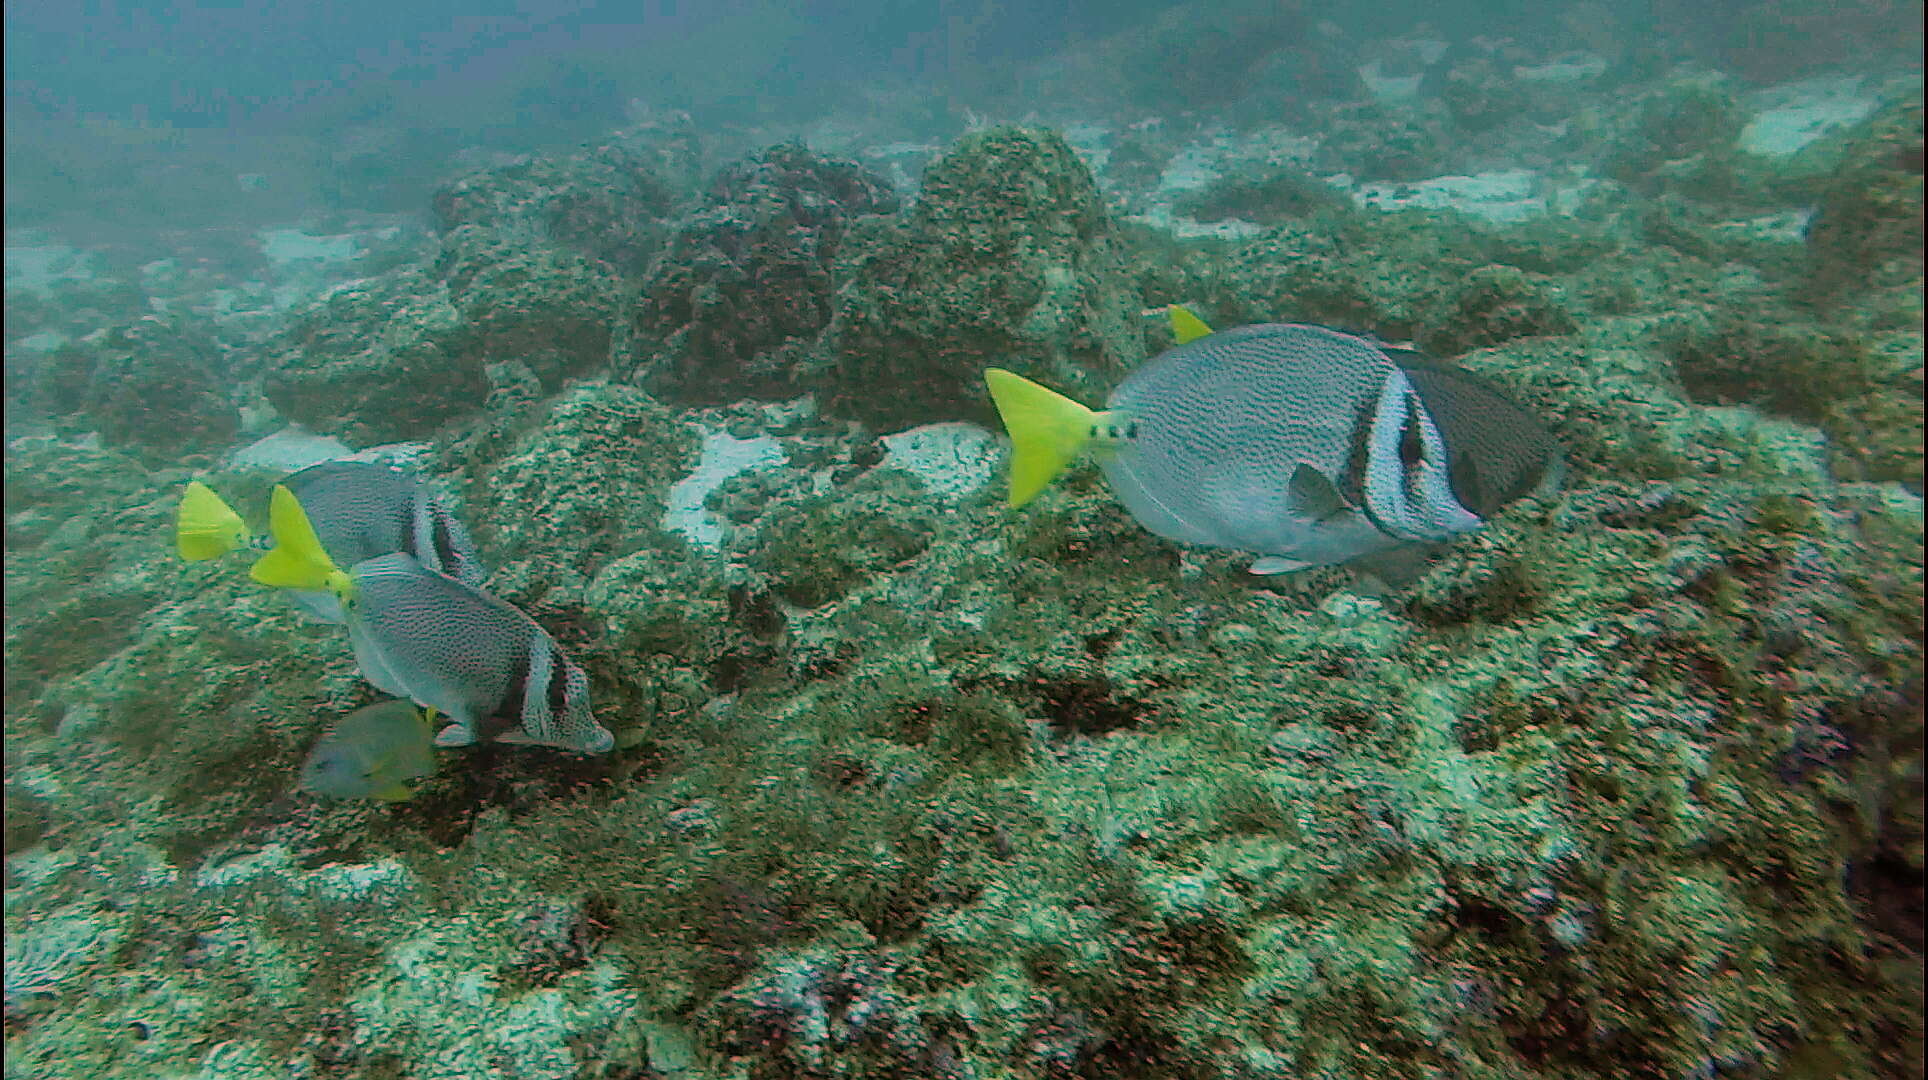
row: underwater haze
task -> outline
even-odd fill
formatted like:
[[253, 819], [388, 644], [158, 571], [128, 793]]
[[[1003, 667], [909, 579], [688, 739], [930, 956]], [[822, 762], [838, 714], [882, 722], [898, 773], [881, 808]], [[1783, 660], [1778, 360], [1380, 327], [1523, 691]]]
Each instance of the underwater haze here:
[[9, 1080], [1514, 1080], [1928, 1077], [1923, 1064], [1923, 7], [1884, 0], [1393, 2], [683, 3], [74, 5], [24, 0], [5, 17], [5, 1077]]

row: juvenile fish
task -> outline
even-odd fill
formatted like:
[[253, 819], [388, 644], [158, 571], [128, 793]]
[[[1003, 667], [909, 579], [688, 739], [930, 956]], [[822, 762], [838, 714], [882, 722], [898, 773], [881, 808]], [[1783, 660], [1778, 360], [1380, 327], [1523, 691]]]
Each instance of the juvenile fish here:
[[390, 700], [361, 708], [340, 719], [313, 747], [301, 770], [301, 787], [316, 794], [335, 799], [375, 798], [385, 801], [403, 801], [414, 796], [412, 782], [433, 774], [437, 769], [429, 717], [407, 700]]

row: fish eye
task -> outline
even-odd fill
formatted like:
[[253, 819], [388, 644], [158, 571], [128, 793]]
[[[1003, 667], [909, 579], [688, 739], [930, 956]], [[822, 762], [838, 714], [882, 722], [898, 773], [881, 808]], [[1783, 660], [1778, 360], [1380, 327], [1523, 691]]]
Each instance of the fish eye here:
[[1126, 437], [1135, 439], [1138, 435], [1139, 431], [1139, 424], [1134, 421], [1127, 426], [1126, 431]]

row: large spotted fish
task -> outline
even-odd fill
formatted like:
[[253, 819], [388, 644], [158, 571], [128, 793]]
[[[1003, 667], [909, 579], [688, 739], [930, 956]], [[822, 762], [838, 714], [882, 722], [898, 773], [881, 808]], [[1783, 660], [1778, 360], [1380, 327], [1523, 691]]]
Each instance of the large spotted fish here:
[[[439, 492], [413, 472], [367, 462], [336, 460], [312, 465], [288, 476], [282, 483], [299, 500], [325, 550], [338, 566], [351, 566], [377, 556], [399, 552], [409, 554], [423, 565], [478, 587], [487, 575], [470, 535]], [[195, 480], [183, 493], [177, 521], [176, 542], [180, 556], [190, 561], [215, 558], [234, 549], [267, 541], [251, 535], [239, 515], [205, 485]], [[290, 595], [297, 605], [323, 621], [340, 623], [343, 616], [333, 596], [325, 591], [299, 591]]]
[[1009, 503], [1015, 507], [1032, 499], [1074, 456], [1089, 447], [1118, 498], [1146, 529], [1172, 540], [1256, 553], [1253, 573], [1269, 574], [1342, 563], [1447, 539], [1479, 527], [1503, 504], [1559, 477], [1557, 444], [1529, 414], [1471, 375], [1441, 368], [1367, 340], [1318, 326], [1264, 323], [1211, 334], [1194, 318], [1173, 312], [1181, 343], [1130, 374], [1099, 413], [1006, 370], [990, 369], [986, 380], [1013, 442]]
[[322, 546], [297, 499], [285, 486], [275, 487], [270, 520], [275, 546], [255, 564], [251, 576], [265, 585], [302, 590], [327, 590], [338, 599], [362, 676], [379, 689], [445, 714], [452, 723], [435, 735], [438, 746], [460, 746], [485, 738], [593, 753], [607, 752], [615, 739], [592, 715], [587, 675], [565, 655], [553, 638], [522, 611], [478, 588], [431, 569], [406, 553], [385, 554], [340, 570]]

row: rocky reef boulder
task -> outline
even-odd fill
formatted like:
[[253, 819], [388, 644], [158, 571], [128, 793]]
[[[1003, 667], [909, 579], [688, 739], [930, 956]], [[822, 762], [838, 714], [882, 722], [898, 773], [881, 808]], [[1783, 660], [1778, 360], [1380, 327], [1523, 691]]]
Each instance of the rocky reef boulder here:
[[1820, 428], [1829, 436], [1835, 472], [1845, 477], [1922, 483], [1922, 351], [1919, 331], [1864, 335], [1806, 325], [1759, 321], [1731, 309], [1689, 310], [1670, 320], [1659, 333], [1688, 398], [1705, 404], [1746, 404]]
[[704, 206], [676, 225], [664, 255], [645, 278], [636, 314], [637, 352], [646, 385], [667, 399], [709, 405], [746, 397], [788, 397], [806, 390], [823, 331], [835, 310], [835, 266], [847, 233], [863, 217], [896, 212], [898, 198], [886, 182], [855, 163], [821, 157], [794, 143], [770, 148], [721, 172], [712, 182]]
[[242, 425], [232, 378], [224, 372], [230, 356], [213, 329], [187, 317], [155, 314], [97, 331], [19, 366], [9, 377], [21, 379], [19, 398], [25, 407], [53, 418], [61, 428], [75, 432], [96, 431], [103, 442], [157, 462], [188, 453], [220, 452], [234, 439]]
[[620, 140], [562, 156], [533, 156], [466, 176], [435, 191], [431, 204], [437, 226], [445, 233], [470, 225], [487, 227], [519, 241], [557, 248], [601, 260], [618, 274], [640, 276], [661, 245], [668, 219], [681, 196], [672, 181], [659, 176], [661, 154], [651, 154]]
[[1837, 167], [1823, 184], [1817, 209], [1807, 233], [1816, 290], [1824, 295], [1871, 284], [1919, 288], [1923, 265], [1923, 107], [1917, 103], [1895, 105], [1869, 118], [1849, 139]]
[[[657, 540], [670, 483], [693, 465], [696, 440], [691, 428], [642, 391], [630, 386], [585, 381], [545, 400], [499, 389], [484, 420], [439, 448], [436, 458], [451, 470], [450, 483], [465, 496], [466, 517], [495, 567], [491, 589], [520, 603], [579, 603], [584, 585], [605, 562]], [[541, 385], [524, 371], [523, 385], [533, 391]]]
[[1640, 96], [1630, 109], [1609, 119], [1595, 169], [1647, 195], [1671, 190], [1703, 198], [1732, 193], [1739, 156], [1738, 140], [1747, 118], [1726, 81], [1707, 74], [1680, 77]]
[[271, 346], [272, 357], [263, 380], [263, 392], [282, 414], [317, 431], [373, 442], [428, 437], [442, 424], [477, 412], [488, 391], [486, 368], [506, 360], [525, 364], [549, 389], [559, 388], [562, 378], [601, 369], [608, 363], [625, 291], [620, 278], [601, 261], [543, 246], [518, 243], [490, 229], [472, 225], [456, 229], [443, 240], [440, 257], [431, 265], [405, 267], [340, 288], [297, 316]]
[[827, 409], [883, 423], [985, 415], [980, 379], [985, 366], [1002, 365], [1079, 394], [1102, 397], [1101, 389], [1146, 356], [1139, 300], [1099, 192], [1088, 169], [1059, 134], [1047, 131], [1006, 127], [972, 133], [926, 171], [919, 200], [904, 216], [864, 222], [846, 241], [824, 385]]

